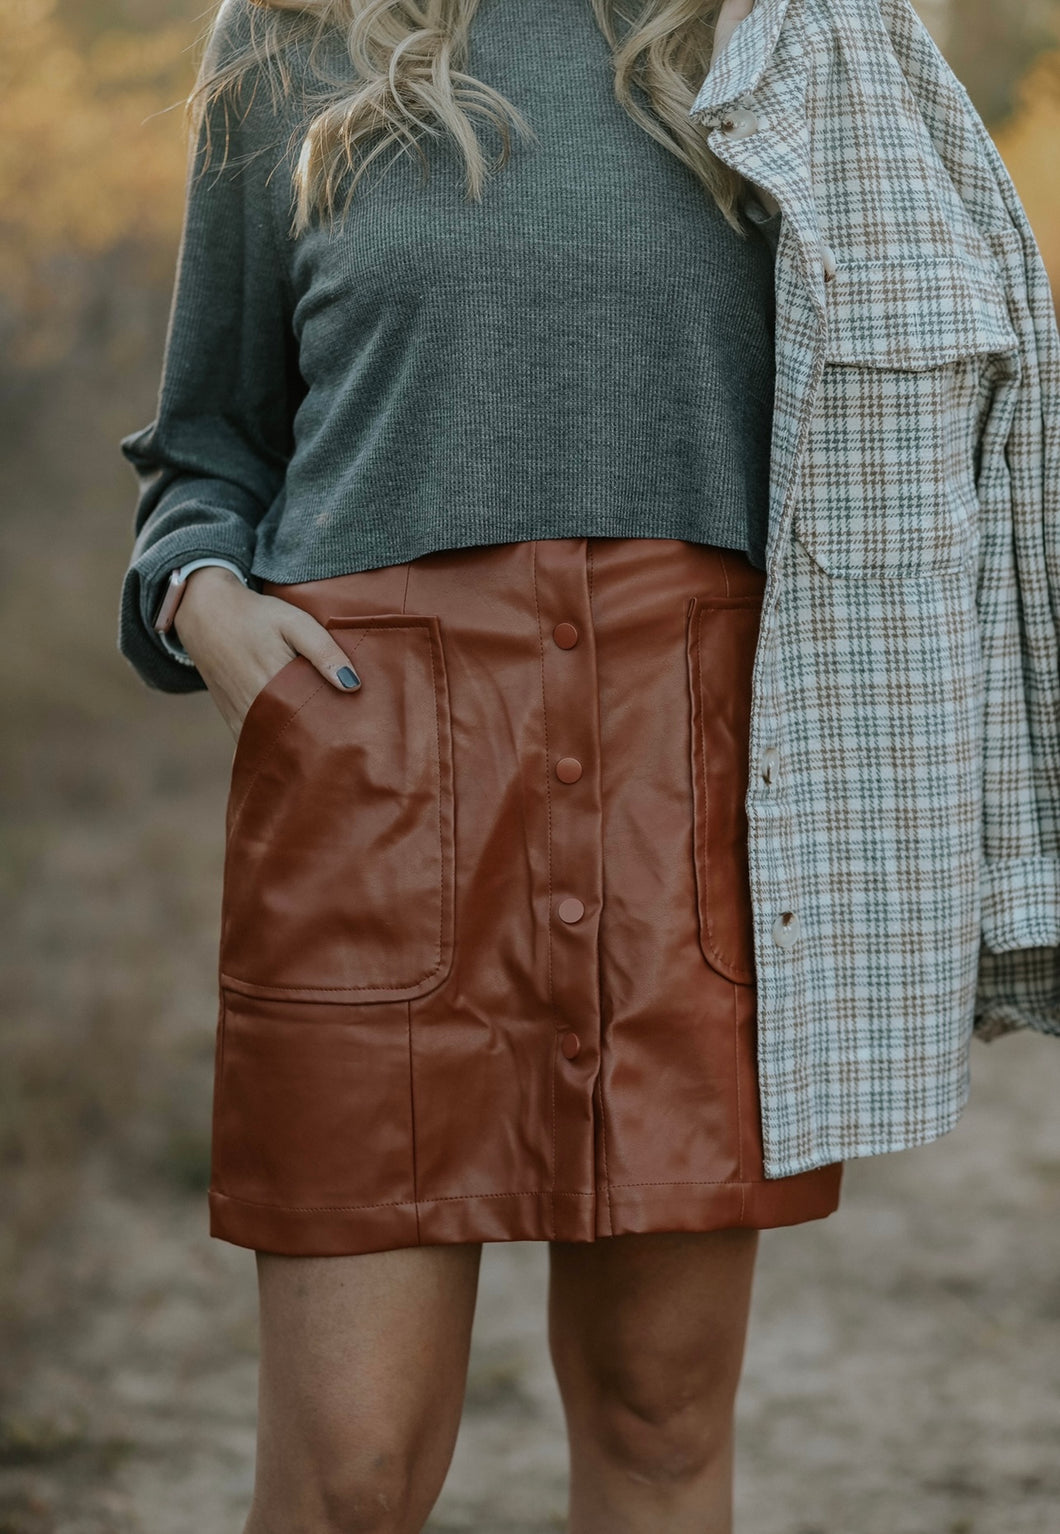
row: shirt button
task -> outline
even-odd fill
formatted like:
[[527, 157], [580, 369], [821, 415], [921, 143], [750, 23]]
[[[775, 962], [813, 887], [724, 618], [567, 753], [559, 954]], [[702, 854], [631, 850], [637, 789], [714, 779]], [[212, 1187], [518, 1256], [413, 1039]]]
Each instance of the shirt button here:
[[752, 135], [759, 130], [759, 122], [756, 114], [747, 107], [739, 106], [727, 111], [721, 121], [720, 125], [723, 132], [729, 137], [735, 139], [741, 139]]
[[797, 940], [800, 932], [800, 924], [798, 916], [794, 912], [786, 911], [778, 916], [773, 925], [772, 934], [775, 943], [782, 948], [792, 948]]
[[760, 771], [762, 779], [766, 784], [771, 784], [778, 770], [780, 758], [779, 751], [776, 747], [770, 746], [763, 750], [760, 760]]
[[575, 897], [568, 897], [561, 902], [558, 907], [558, 914], [561, 920], [567, 923], [576, 923], [583, 916], [585, 908], [583, 902]]
[[581, 1047], [579, 1036], [573, 1032], [566, 1032], [563, 1037], [560, 1045], [563, 1056], [568, 1060], [574, 1060], [578, 1055]]
[[579, 638], [578, 629], [570, 622], [561, 622], [553, 629], [553, 638], [558, 647], [565, 649], [572, 649], [577, 643]]
[[574, 757], [563, 757], [556, 764], [556, 775], [560, 781], [566, 784], [573, 784], [579, 780], [583, 772], [582, 764]]
[[822, 241], [820, 247], [825, 280], [829, 280], [836, 275], [837, 267], [837, 259], [830, 246]]

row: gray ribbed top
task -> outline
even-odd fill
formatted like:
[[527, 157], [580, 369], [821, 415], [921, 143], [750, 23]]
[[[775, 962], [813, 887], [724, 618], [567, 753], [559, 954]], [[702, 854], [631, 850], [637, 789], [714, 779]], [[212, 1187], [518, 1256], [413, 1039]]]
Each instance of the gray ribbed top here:
[[[430, 144], [428, 183], [408, 156], [361, 184], [344, 227], [289, 239], [290, 158], [269, 178], [299, 117], [293, 103], [278, 121], [264, 86], [235, 136], [234, 159], [191, 184], [157, 419], [121, 444], [141, 475], [136, 544], [123, 591], [120, 648], [151, 685], [175, 691], [203, 686], [199, 673], [170, 659], [149, 627], [168, 570], [201, 554], [219, 554], [274, 582], [304, 581], [404, 561], [438, 549], [537, 538], [598, 535], [681, 538], [742, 549], [764, 567], [773, 375], [773, 256], [767, 238], [737, 236], [689, 170], [629, 118], [614, 99], [612, 65], [588, 0], [483, 0], [474, 24], [471, 71], [501, 90], [534, 125], [539, 143], [517, 141], [511, 162], [489, 181], [480, 204], [463, 200], [463, 164], [444, 138]], [[247, 0], [228, 0], [211, 47], [223, 53], [245, 32]]]

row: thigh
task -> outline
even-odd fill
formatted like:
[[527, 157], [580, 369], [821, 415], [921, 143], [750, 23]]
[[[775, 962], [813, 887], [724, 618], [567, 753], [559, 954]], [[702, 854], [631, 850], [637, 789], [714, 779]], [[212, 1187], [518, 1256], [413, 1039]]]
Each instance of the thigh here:
[[258, 1252], [261, 1339], [257, 1500], [270, 1508], [312, 1509], [355, 1501], [370, 1487], [385, 1497], [389, 1481], [405, 1496], [414, 1482], [429, 1507], [443, 1479], [454, 1444], [462, 1406], [481, 1249], [479, 1245], [453, 1245], [328, 1257], [294, 1257]]
[[557, 1243], [551, 1247], [550, 1332], [555, 1368], [569, 1409], [613, 1394], [652, 1414], [665, 1416], [676, 1400], [731, 1403], [741, 1372], [759, 1232], [747, 1228], [697, 1233], [662, 1233], [611, 1237], [582, 1245]]

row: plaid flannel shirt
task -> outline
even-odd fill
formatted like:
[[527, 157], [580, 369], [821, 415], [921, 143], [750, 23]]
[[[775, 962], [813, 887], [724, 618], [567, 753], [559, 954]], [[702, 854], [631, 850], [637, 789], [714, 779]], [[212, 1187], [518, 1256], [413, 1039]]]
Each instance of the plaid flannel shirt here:
[[1060, 1035], [1060, 343], [1047, 273], [1015, 188], [975, 108], [907, 0], [759, 0], [703, 83], [692, 108], [716, 155], [779, 201], [783, 217], [777, 255], [777, 385], [772, 447], [768, 572], [753, 679], [748, 829], [758, 991], [759, 1064], [767, 1176], [925, 1143], [952, 1128], [968, 1099], [970, 1042], [1025, 1027]]

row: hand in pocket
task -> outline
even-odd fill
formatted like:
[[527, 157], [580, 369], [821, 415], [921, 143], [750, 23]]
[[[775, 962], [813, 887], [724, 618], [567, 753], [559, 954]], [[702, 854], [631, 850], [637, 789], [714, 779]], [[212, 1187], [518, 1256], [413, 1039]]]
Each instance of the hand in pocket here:
[[206, 566], [192, 573], [174, 624], [180, 641], [196, 666], [234, 738], [238, 739], [242, 723], [255, 697], [293, 656], [303, 655], [337, 691], [353, 691], [361, 684], [347, 657], [324, 626], [303, 609], [281, 599], [250, 591], [230, 571], [218, 566]]

